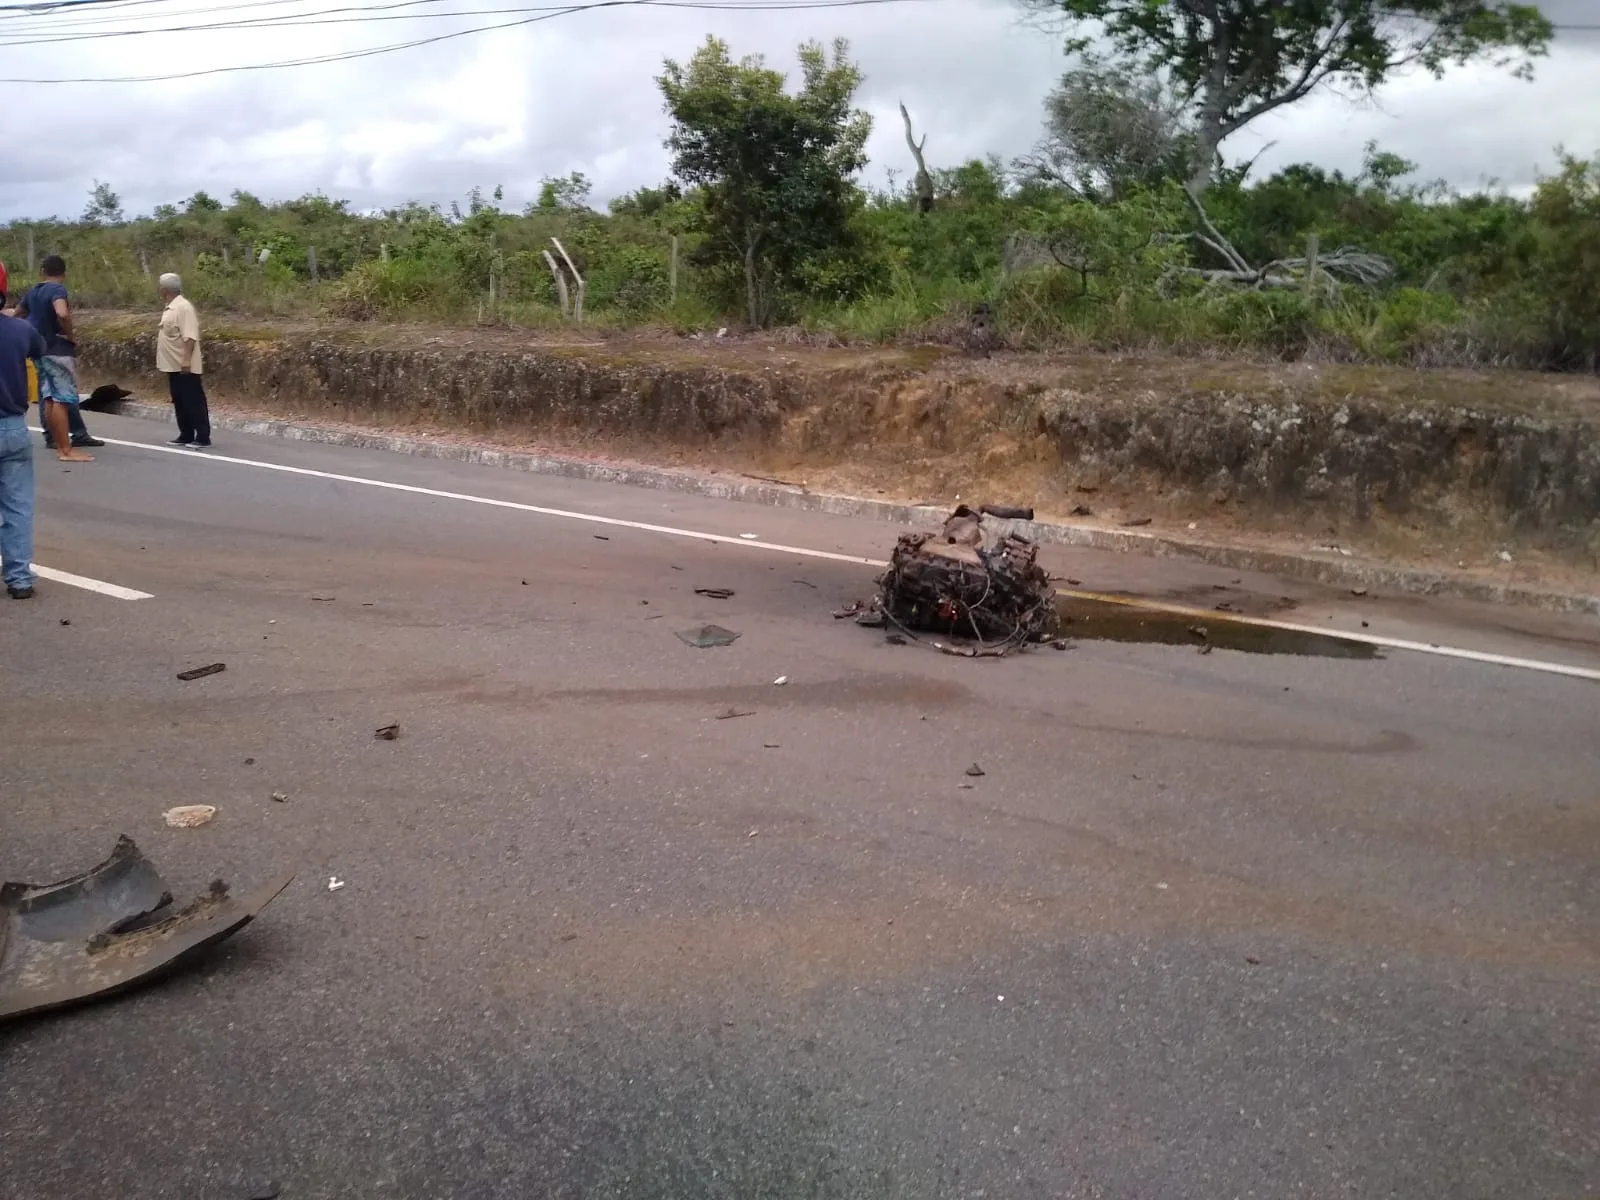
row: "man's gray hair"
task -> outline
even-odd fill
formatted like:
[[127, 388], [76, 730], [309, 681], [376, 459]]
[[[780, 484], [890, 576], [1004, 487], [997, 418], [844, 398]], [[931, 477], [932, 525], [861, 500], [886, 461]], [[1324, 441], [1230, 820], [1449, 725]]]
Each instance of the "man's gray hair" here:
[[158, 283], [161, 289], [181, 294], [182, 288], [182, 282], [180, 276], [174, 273], [165, 273], [160, 276]]

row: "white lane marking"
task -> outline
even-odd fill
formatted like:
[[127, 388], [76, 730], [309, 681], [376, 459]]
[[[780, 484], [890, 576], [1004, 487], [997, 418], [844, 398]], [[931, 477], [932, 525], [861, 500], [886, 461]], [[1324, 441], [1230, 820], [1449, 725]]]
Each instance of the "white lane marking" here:
[[[710, 542], [779, 552], [809, 558], [882, 568], [888, 565], [887, 561], [858, 556], [636, 521], [369, 478], [172, 447], [108, 438], [109, 444], [174, 455], [194, 461], [241, 465], [260, 469], [541, 515]], [[1485, 664], [1518, 668], [1600, 683], [1600, 670], [1558, 663], [1353, 632], [1334, 631], [1290, 623], [1204, 612], [1210, 620], [1225, 617], [1238, 623], [1338, 638], [1368, 645]], [[1134, 603], [1144, 607], [1184, 613], [1201, 611], [1181, 606], [1141, 600]], [[1109, 598], [1090, 593], [1064, 592], [1068, 595], [1080, 594], [1088, 598]]]
[[1380, 648], [1404, 650], [1492, 665], [1512, 667], [1600, 682], [1600, 670], [1565, 664], [1524, 658], [1431, 643], [1422, 643], [1376, 635], [1240, 615], [1229, 614], [1131, 597], [1061, 589], [1061, 595], [1181, 615], [1218, 623], [1229, 623], [1337, 639]]
[[31, 569], [41, 578], [123, 600], [137, 600], [153, 598], [152, 594], [110, 583], [42, 566], [34, 562]]
[[805, 557], [862, 565], [881, 567], [888, 563], [864, 557], [754, 540], [745, 540], [736, 535], [725, 535], [578, 512], [382, 480], [215, 454], [210, 452], [106, 438], [108, 444], [173, 454], [188, 460], [243, 465], [278, 472], [505, 509], [711, 542], [778, 551]]

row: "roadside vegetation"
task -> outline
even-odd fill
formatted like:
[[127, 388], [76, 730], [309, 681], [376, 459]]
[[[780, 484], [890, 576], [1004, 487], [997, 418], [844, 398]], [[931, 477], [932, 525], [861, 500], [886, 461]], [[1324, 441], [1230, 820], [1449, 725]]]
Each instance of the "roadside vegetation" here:
[[[1070, 67], [1045, 102], [1039, 146], [1024, 158], [938, 165], [938, 135], [901, 113], [912, 171], [864, 182], [869, 115], [855, 106], [862, 79], [844, 43], [800, 47], [797, 72], [786, 73], [710, 39], [685, 61], [666, 63], [658, 82], [668, 117], [673, 177], [595, 209], [583, 175], [551, 176], [522, 212], [477, 187], [456, 204], [361, 212], [323, 194], [269, 203], [241, 190], [219, 198], [203, 192], [145, 215], [126, 215], [112, 186], [98, 183], [80, 219], [16, 221], [0, 230], [0, 255], [15, 275], [50, 252], [66, 256], [79, 304], [110, 309], [148, 306], [155, 273], [180, 270], [191, 294], [211, 311], [259, 317], [555, 326], [573, 319], [580, 275], [586, 325], [694, 330], [780, 326], [847, 341], [968, 339], [977, 305], [988, 304], [998, 341], [1019, 349], [1078, 347], [1432, 365], [1594, 370], [1600, 343], [1600, 162], [1557, 151], [1554, 170], [1527, 196], [1492, 188], [1465, 195], [1415, 177], [1415, 166], [1373, 144], [1354, 177], [1307, 162], [1264, 176], [1221, 152], [1227, 136], [1326, 83], [1376, 89], [1402, 60], [1441, 72], [1454, 63], [1491, 58], [1525, 70], [1552, 34], [1533, 6], [1488, 0], [1431, 0], [1372, 8], [1372, 22], [1347, 19], [1363, 2], [1291, 7], [1272, 0], [1220, 0], [1210, 24], [1174, 20], [1177, 5], [1135, 0], [1060, 0], [1053, 9], [1073, 35], [1097, 21], [1099, 55], [1083, 40], [1069, 40]], [[1389, 34], [1385, 22], [1398, 7], [1411, 14]]]

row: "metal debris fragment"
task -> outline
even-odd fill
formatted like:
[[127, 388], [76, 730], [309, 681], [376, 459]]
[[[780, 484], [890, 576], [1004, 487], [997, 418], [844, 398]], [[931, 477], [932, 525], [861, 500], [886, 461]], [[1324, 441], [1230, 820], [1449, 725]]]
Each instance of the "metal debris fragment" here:
[[400, 724], [396, 723], [383, 726], [375, 730], [374, 735], [375, 739], [392, 741], [397, 739], [401, 733]]
[[222, 672], [226, 669], [226, 665], [219, 662], [181, 672], [177, 674], [176, 678], [181, 681], [192, 681]]
[[164, 820], [168, 826], [176, 828], [196, 828], [209, 822], [216, 816], [217, 808], [212, 805], [190, 805], [171, 808], [164, 813]]
[[676, 636], [688, 645], [697, 648], [707, 648], [724, 647], [730, 645], [742, 635], [738, 632], [729, 630], [716, 625], [706, 625], [693, 629], [677, 632]]

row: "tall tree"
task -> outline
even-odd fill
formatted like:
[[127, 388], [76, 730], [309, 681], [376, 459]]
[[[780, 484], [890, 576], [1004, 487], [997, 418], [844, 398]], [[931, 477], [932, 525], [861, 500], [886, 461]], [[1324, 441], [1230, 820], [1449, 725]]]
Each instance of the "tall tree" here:
[[1186, 103], [1167, 86], [1163, 78], [1121, 63], [1107, 63], [1086, 55], [1046, 97], [1045, 133], [1032, 153], [1015, 164], [1023, 176], [1066, 187], [1085, 199], [1102, 202], [1125, 199], [1136, 186], [1152, 186], [1167, 178], [1188, 179], [1197, 144]]
[[121, 224], [124, 219], [120, 196], [106, 183], [95, 179], [92, 187], [89, 200], [82, 218], [83, 222], [90, 225], [112, 225]]
[[1532, 58], [1545, 53], [1553, 28], [1535, 4], [1509, 0], [1025, 0], [1035, 7], [1065, 15], [1076, 31], [1068, 49], [1082, 52], [1093, 40], [1084, 33], [1101, 32], [1120, 53], [1152, 72], [1167, 72], [1194, 110], [1198, 149], [1188, 185], [1197, 198], [1212, 181], [1217, 148], [1224, 139], [1269, 112], [1299, 100], [1326, 83], [1372, 92], [1396, 70], [1415, 65], [1440, 76], [1447, 67], [1484, 59], [1528, 74]]
[[727, 44], [710, 36], [685, 65], [669, 60], [658, 80], [673, 124], [666, 145], [673, 155], [673, 173], [686, 185], [700, 189], [703, 262], [739, 272], [749, 324], [763, 326], [771, 315], [775, 290], [792, 284], [807, 257], [849, 240], [849, 218], [857, 198], [851, 177], [865, 164], [864, 146], [871, 126], [869, 114], [851, 107], [862, 74], [847, 58], [847, 42], [836, 40], [831, 55], [817, 42], [800, 46], [801, 86], [795, 94], [785, 93], [783, 74], [765, 67], [759, 56], [732, 61]]

